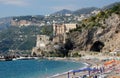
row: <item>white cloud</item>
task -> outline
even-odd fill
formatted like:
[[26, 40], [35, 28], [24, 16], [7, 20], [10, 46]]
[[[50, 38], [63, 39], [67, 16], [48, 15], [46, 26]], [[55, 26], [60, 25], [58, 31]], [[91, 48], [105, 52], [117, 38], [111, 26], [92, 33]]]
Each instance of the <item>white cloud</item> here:
[[29, 4], [24, 0], [0, 0], [0, 4], [12, 5], [19, 6], [27, 6]]

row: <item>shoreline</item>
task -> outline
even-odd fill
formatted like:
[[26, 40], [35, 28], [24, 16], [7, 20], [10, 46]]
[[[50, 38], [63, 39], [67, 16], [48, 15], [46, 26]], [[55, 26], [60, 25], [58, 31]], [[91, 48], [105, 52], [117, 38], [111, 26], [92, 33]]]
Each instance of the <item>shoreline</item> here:
[[[109, 76], [114, 76], [116, 78], [115, 76], [118, 76], [119, 76], [118, 78], [120, 78], [120, 71], [119, 67], [120, 69], [120, 57], [113, 57], [109, 56], [109, 57], [102, 56], [98, 56], [98, 58], [96, 58], [96, 56], [91, 57], [93, 58], [84, 58], [87, 56], [84, 57], [77, 57], [73, 58], [69, 57], [63, 57], [65, 58], [61, 57], [41, 57], [43, 58], [39, 57], [34, 57], [34, 60], [40, 60], [45, 59], [49, 60], [62, 61], [66, 61], [79, 62], [80, 64], [80, 62], [84, 64], [84, 66], [83, 67], [74, 69], [59, 73], [54, 74], [50, 76], [44, 78], [80, 78], [84, 75], [88, 75], [88, 70], [86, 71], [87, 70], [80, 72], [75, 72], [74, 74], [74, 71], [83, 69], [89, 67], [87, 68], [92, 68], [97, 67], [98, 68], [106, 66], [103, 64], [106, 62], [108, 62], [114, 60], [119, 61], [118, 66], [117, 64], [118, 68], [115, 66], [113, 67], [115, 68], [109, 69], [110, 72], [108, 72], [108, 71], [101, 74], [99, 73], [95, 73], [94, 75], [102, 75], [102, 74], [107, 76], [105, 77], [108, 78], [113, 78], [111, 77]], [[119, 70], [119, 73], [118, 75], [115, 70], [115, 69], [118, 70]], [[30, 59], [32, 58], [28, 59], [26, 60], [32, 60]], [[107, 70], [109, 70], [107, 68], [105, 67]], [[92, 73], [92, 77], [93, 78], [93, 75]], [[101, 57], [102, 59], [103, 60], [100, 59]], [[70, 77], [68, 77], [69, 74]], [[110, 58], [115, 58], [113, 59]], [[90, 76], [91, 78], [91, 75], [89, 75]], [[103, 76], [102, 78], [104, 78]]]
[[[81, 68], [77, 68], [79, 69], [77, 70], [82, 69], [86, 67], [94, 68], [95, 67], [100, 68], [100, 66], [105, 67], [102, 65], [105, 65], [103, 64], [109, 60], [103, 61], [105, 60], [103, 59], [108, 59], [108, 58], [109, 57], [104, 57], [101, 61], [100, 57], [98, 57], [97, 60], [96, 57], [94, 57], [95, 59], [91, 58], [92, 59], [87, 59], [79, 57], [77, 58], [60, 58], [56, 57], [53, 59], [49, 59], [52, 60], [62, 60], [66, 61], [69, 60], [77, 62], [81, 62], [81, 63], [85, 64], [85, 66]], [[47, 77], [48, 78], [82, 78], [82, 76], [87, 74], [89, 73], [83, 72], [84, 73], [78, 72], [74, 75], [74, 73], [70, 71], [72, 71], [74, 70], [70, 70], [62, 73], [56, 73], [55, 75]], [[120, 78], [120, 75], [119, 75], [120, 73], [118, 74], [111, 72], [106, 74], [105, 72], [101, 74], [99, 74], [100, 77], [102, 78], [106, 77], [107, 78], [113, 78], [110, 76], [114, 76], [114, 78], [117, 78], [116, 75], [119, 76], [119, 77]], [[114, 72], [116, 71], [112, 69], [112, 70], [110, 68], [110, 71], [115, 71]], [[96, 74], [93, 75], [98, 75], [97, 72]], [[69, 75], [71, 77], [68, 77], [68, 73]], [[109, 58], [112, 58], [111, 57], [110, 55]], [[116, 58], [120, 58], [120, 57], [116, 57]], [[109, 59], [110, 60], [111, 60], [113, 59]], [[100, 76], [105, 76], [103, 77]], [[119, 59], [118, 61], [120, 61]]]
[[[82, 68], [78, 68], [76, 69], [81, 69], [89, 67], [93, 66], [92, 65], [91, 63], [87, 63], [86, 61], [82, 61], [81, 58], [77, 57], [78, 58], [68, 58], [54, 57], [50, 57], [52, 58], [47, 58], [45, 59], [52, 60], [58, 60], [56, 61], [60, 60], [63, 61], [67, 61], [80, 62], [86, 66], [80, 67]], [[73, 69], [62, 73], [57, 73], [51, 76], [47, 77], [48, 78], [67, 78], [68, 72], [70, 73], [68, 74], [72, 74]]]

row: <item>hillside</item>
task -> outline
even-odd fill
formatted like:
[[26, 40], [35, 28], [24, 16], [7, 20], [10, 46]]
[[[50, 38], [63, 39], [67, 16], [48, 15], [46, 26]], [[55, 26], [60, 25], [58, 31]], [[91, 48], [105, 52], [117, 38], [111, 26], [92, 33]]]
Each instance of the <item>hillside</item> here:
[[72, 14], [72, 11], [65, 9], [58, 11], [50, 15], [63, 15], [68, 14]]
[[8, 28], [10, 26], [10, 22], [12, 19], [12, 17], [7, 17], [3, 18], [0, 18], [0, 30]]
[[99, 9], [95, 7], [90, 7], [88, 8], [84, 8], [77, 10], [72, 13], [75, 15], [86, 14], [90, 14], [92, 11], [97, 10]]
[[108, 9], [109, 8], [119, 3], [120, 2], [115, 2], [117, 3], [114, 3], [99, 9], [95, 7], [82, 8], [74, 11], [69, 10], [65, 9], [58, 11], [49, 15], [32, 15], [20, 16], [16, 16], [10, 17], [0, 18], [0, 29], [4, 29], [9, 27], [10, 26], [32, 26], [30, 25], [35, 26], [46, 26], [53, 25], [53, 23], [77, 23], [84, 19], [84, 18], [88, 18], [88, 17], [96, 15], [100, 10]]
[[[46, 39], [43, 36], [43, 42], [41, 38], [40, 36], [40, 38], [39, 37], [37, 42], [40, 44], [40, 40], [39, 39], [46, 45], [44, 49], [38, 45], [38, 47], [36, 46], [33, 50], [33, 55], [48, 56], [63, 56], [61, 57], [68, 56], [79, 56], [79, 53], [81, 51], [86, 51], [91, 52], [89, 51], [102, 52], [110, 52], [116, 50], [120, 48], [120, 5], [116, 5], [109, 9], [108, 10], [100, 11], [97, 15], [89, 17], [90, 18], [85, 19], [78, 23], [76, 28], [75, 29], [71, 29], [70, 32], [66, 33], [65, 40], [65, 44], [61, 42], [60, 43], [58, 39], [58, 41], [54, 43], [54, 41], [50, 41], [50, 42]], [[65, 36], [60, 34], [59, 38], [63, 36]], [[65, 28], [61, 29], [59, 30], [65, 30], [63, 29]], [[53, 40], [56, 38], [54, 36]], [[44, 43], [47, 42], [48, 41], [49, 43]], [[44, 40], [45, 40], [47, 41], [44, 42]], [[59, 27], [61, 26], [59, 25], [58, 25]], [[73, 53], [73, 54], [70, 53], [74, 52]], [[76, 53], [77, 51], [78, 53]], [[67, 27], [66, 28], [67, 30]]]
[[109, 5], [103, 7], [102, 9], [105, 10], [109, 9], [118, 4], [120, 4], [120, 2], [117, 2], [113, 3]]
[[40, 15], [33, 16], [29, 15], [30, 16], [21, 16], [13, 17], [10, 23], [11, 23], [12, 26], [31, 26], [32, 25], [37, 26], [41, 26], [41, 24], [44, 18], [44, 16]]
[[14, 26], [10, 27], [7, 29], [1, 31], [0, 34], [0, 52], [9, 52], [7, 51], [12, 50], [16, 51], [18, 50], [22, 51], [27, 50], [31, 50], [36, 44], [36, 36], [40, 34], [52, 35], [50, 34], [52, 33], [51, 30], [52, 29], [49, 25], [49, 27], [38, 27], [34, 26], [24, 27], [12, 27]]
[[[36, 36], [41, 34], [50, 35], [51, 37], [52, 33], [52, 24], [55, 23], [78, 23], [78, 25], [76, 29], [70, 31], [68, 38], [69, 42], [71, 39], [72, 47], [67, 44], [67, 43], [64, 45], [68, 45], [70, 50], [72, 49], [76, 50], [95, 51], [101, 51], [105, 52], [108, 51], [112, 51], [115, 49], [119, 48], [120, 40], [120, 18], [120, 5], [119, 3], [109, 9], [103, 10], [96, 15], [93, 15], [82, 20], [78, 21], [78, 19], [81, 15], [65, 15], [52, 15], [44, 16], [40, 15], [32, 16], [19, 16], [15, 17], [1, 18], [0, 21], [0, 52], [17, 51], [33, 50], [31, 49], [36, 46]], [[67, 10], [62, 10], [62, 11], [64, 14], [69, 13], [71, 13], [71, 11]], [[87, 10], [86, 13], [87, 13], [91, 12], [91, 10], [95, 10], [96, 8], [92, 7], [94, 8], [89, 8], [90, 10]], [[84, 12], [86, 8], [75, 11], [79, 14], [80, 10], [83, 10], [83, 14]], [[11, 21], [13, 21], [14, 25], [12, 27], [11, 25]], [[114, 42], [115, 41], [117, 42]], [[95, 47], [96, 46], [98, 47]]]
[[42, 15], [32, 16], [28, 15], [30, 16], [21, 16], [13, 17], [13, 19], [11, 21], [11, 25], [14, 26], [28, 26], [32, 25], [37, 26], [45, 26], [48, 25], [46, 26], [51, 25], [54, 23], [64, 23], [62, 22], [67, 23], [75, 23], [79, 21], [77, 20], [80, 16], [81, 14], [85, 14], [86, 17], [88, 15], [86, 15], [87, 13], [90, 17], [92, 11], [97, 10], [97, 8], [93, 7], [89, 7], [91, 8], [85, 8], [74, 11], [72, 11], [65, 9], [61, 10], [49, 15], [43, 16]]
[[73, 44], [73, 48], [74, 50], [89, 51], [94, 51], [101, 52], [99, 51], [105, 52], [109, 52], [113, 51], [117, 49], [120, 49], [120, 4], [118, 4], [114, 6], [107, 10], [103, 11], [102, 11], [95, 16], [91, 17], [87, 19], [82, 20], [79, 24], [79, 25], [76, 29], [72, 30], [71, 31], [68, 36], [68, 40], [69, 38]]

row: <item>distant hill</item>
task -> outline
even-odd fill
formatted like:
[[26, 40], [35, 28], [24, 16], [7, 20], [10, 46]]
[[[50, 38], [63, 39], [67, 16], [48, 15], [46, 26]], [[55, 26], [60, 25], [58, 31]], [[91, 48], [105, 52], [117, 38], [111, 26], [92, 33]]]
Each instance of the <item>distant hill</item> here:
[[63, 15], [68, 14], [72, 14], [72, 11], [70, 10], [65, 9], [58, 11], [50, 15]]
[[69, 10], [65, 9], [59, 11], [52, 14], [50, 15], [60, 15], [71, 14], [75, 15], [84, 14], [89, 14], [93, 11], [99, 9], [95, 7], [90, 7], [88, 8], [84, 8], [74, 11]]
[[[92, 11], [97, 10], [101, 10], [95, 7], [87, 7], [89, 8], [85, 8], [79, 9], [75, 11], [73, 11], [65, 9], [58, 11], [47, 16], [41, 15], [33, 15], [35, 16], [31, 15], [21, 16], [8, 17], [4, 18], [0, 18], [0, 30], [5, 29], [11, 26], [32, 26], [30, 25], [34, 26], [32, 25], [37, 26], [45, 26], [52, 25], [53, 23], [53, 21], [58, 23], [59, 22], [71, 23], [75, 23], [77, 22], [75, 17], [81, 14], [90, 14]], [[100, 9], [104, 9], [102, 10], [110, 8], [115, 5], [119, 3], [120, 3], [120, 2], [116, 2], [116, 3], [111, 4]], [[69, 16], [63, 16], [66, 14], [71, 14], [71, 16], [67, 17]], [[56, 16], [57, 14], [57, 18]]]
[[72, 13], [76, 15], [81, 14], [89, 14], [93, 11], [99, 9], [95, 7], [90, 7], [88, 8], [83, 8], [75, 11]]
[[109, 9], [118, 4], [120, 4], [120, 2], [117, 2], [113, 3], [109, 5], [103, 7], [102, 9], [104, 10]]
[[77, 9], [79, 10], [73, 11], [65, 9], [58, 11], [50, 15], [60, 15], [71, 14], [75, 15], [82, 14], [89, 14], [93, 11], [96, 10], [103, 9], [103, 10], [111, 8], [115, 5], [119, 4], [120, 2], [117, 2], [113, 3], [109, 5], [103, 7], [103, 8], [92, 7]]
[[26, 16], [19, 16], [13, 17], [13, 20], [16, 20], [17, 18], [17, 21], [24, 20], [32, 21], [43, 20], [44, 16], [43, 15], [39, 15], [31, 16], [33, 15], [28, 15]]
[[3, 18], [0, 18], [0, 30], [8, 28], [10, 26], [10, 22], [12, 19], [12, 17], [7, 17]]
[[44, 18], [44, 16], [42, 15], [37, 15], [35, 16], [29, 15], [27, 16], [21, 16], [13, 17], [12, 22], [11, 20], [11, 25], [14, 26], [28, 26], [32, 25], [36, 26], [40, 26], [41, 22]]

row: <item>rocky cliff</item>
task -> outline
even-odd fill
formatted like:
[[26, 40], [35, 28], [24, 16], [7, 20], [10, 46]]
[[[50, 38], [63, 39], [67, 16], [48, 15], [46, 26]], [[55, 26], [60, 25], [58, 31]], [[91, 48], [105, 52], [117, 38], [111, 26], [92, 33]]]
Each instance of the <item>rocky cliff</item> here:
[[75, 30], [70, 33], [69, 32], [68, 39], [70, 39], [73, 44], [73, 49], [76, 50], [90, 51], [105, 52], [109, 52], [113, 51], [117, 49], [120, 49], [120, 15], [119, 13], [115, 14], [117, 13], [112, 13], [112, 14], [108, 16], [108, 17], [104, 19], [100, 19], [100, 20], [96, 22], [98, 22], [100, 26], [94, 26], [89, 28], [88, 26], [91, 26], [89, 25], [85, 25], [88, 27], [86, 30], [85, 26], [83, 29], [83, 27], [79, 27], [79, 28]]
[[[45, 48], [50, 49], [47, 51], [39, 49], [41, 47], [39, 47], [35, 50], [34, 48], [33, 52], [36, 52], [32, 54], [34, 55], [47, 56], [63, 56], [61, 57], [67, 56], [71, 56], [71, 53], [72, 54], [71, 52], [88, 51], [105, 52], [109, 52], [120, 49], [120, 6], [119, 4], [110, 9], [109, 10], [101, 11], [95, 16], [93, 16], [83, 20], [79, 23], [78, 23], [76, 27], [72, 29], [71, 28], [69, 33], [68, 31], [65, 36], [65, 44], [63, 43], [57, 42], [56, 44], [54, 41], [55, 37], [53, 37], [53, 41], [50, 42], [50, 44], [45, 46]], [[41, 41], [41, 38], [37, 38], [39, 39], [37, 42], [39, 42], [40, 41], [38, 44], [42, 44], [42, 43], [43, 41], [44, 43], [47, 41], [44, 42], [43, 40], [42, 42]], [[73, 56], [75, 56], [79, 54], [74, 54]], [[62, 30], [66, 30], [64, 29], [60, 29], [60, 31]], [[57, 33], [60, 34], [60, 32]], [[60, 28], [61, 24], [59, 27]], [[72, 50], [74, 51], [69, 51]], [[44, 40], [46, 39], [42, 39]], [[78, 51], [75, 51], [76, 50]]]

